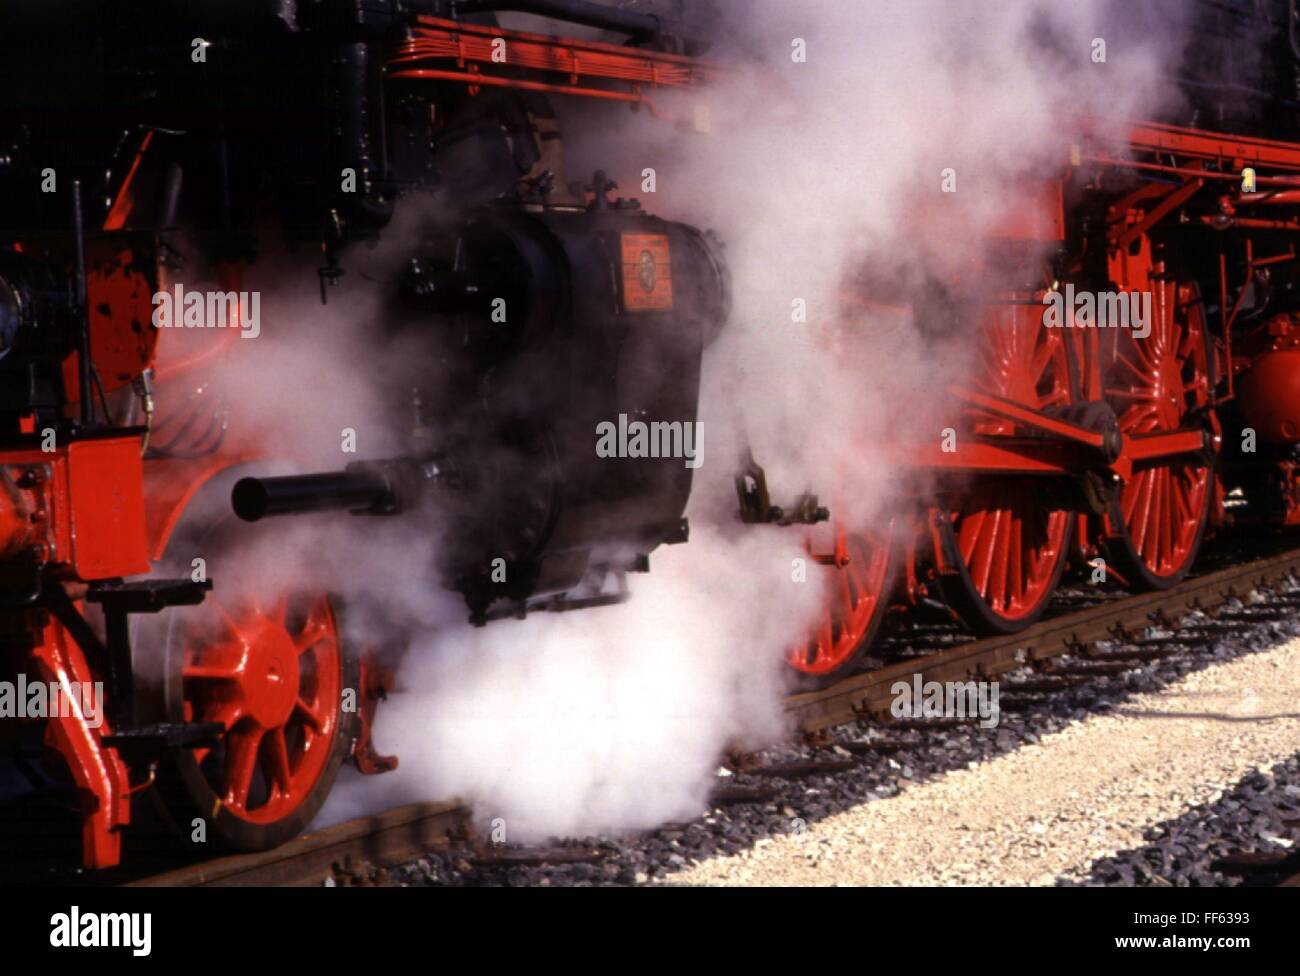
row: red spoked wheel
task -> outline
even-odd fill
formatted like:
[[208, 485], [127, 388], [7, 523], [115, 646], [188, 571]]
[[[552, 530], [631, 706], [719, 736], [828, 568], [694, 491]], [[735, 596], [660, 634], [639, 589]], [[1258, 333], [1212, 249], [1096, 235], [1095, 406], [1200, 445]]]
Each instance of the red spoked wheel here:
[[836, 528], [834, 556], [824, 561], [828, 572], [832, 574], [824, 611], [805, 640], [790, 650], [787, 660], [797, 673], [800, 687], [809, 690], [825, 687], [853, 672], [865, 657], [885, 618], [896, 577], [895, 554], [892, 532], [849, 532]]
[[939, 578], [944, 597], [976, 633], [1014, 633], [1036, 620], [1047, 607], [1068, 559], [1074, 513], [1056, 507], [1044, 497], [1042, 485], [1005, 478], [989, 484], [975, 486], [961, 501], [962, 508], [947, 519], [939, 512], [941, 534], [951, 540], [959, 560], [957, 572]]
[[344, 688], [357, 688], [355, 665], [345, 654], [334, 609], [328, 597], [315, 595], [228, 608], [209, 596], [211, 614], [182, 628], [180, 652], [166, 680], [169, 712], [179, 709], [186, 722], [219, 723], [225, 731], [216, 747], [185, 750], [170, 756], [174, 777], [168, 799], [172, 807], [190, 808], [208, 821], [209, 838], [236, 849], [261, 850], [281, 844], [305, 829], [324, 801], [355, 736], [357, 711], [343, 708]]
[[[1175, 430], [1200, 425], [1211, 404], [1214, 375], [1202, 306], [1195, 285], [1152, 279], [1151, 330], [1145, 338], [1137, 338], [1126, 328], [1117, 336], [1114, 360], [1104, 380], [1105, 397], [1117, 414], [1120, 430], [1127, 436]], [[1119, 570], [1138, 589], [1164, 589], [1180, 581], [1192, 566], [1200, 547], [1209, 519], [1213, 495], [1213, 467], [1203, 455], [1137, 463], [1107, 518], [1106, 551]]]
[[[985, 634], [1012, 633], [1035, 621], [1046, 608], [1067, 564], [1074, 513], [1062, 505], [1061, 495], [1042, 479], [980, 476], [950, 500], [948, 508], [935, 513], [941, 544], [955, 566], [940, 577], [940, 587], [948, 603], [975, 632]], [[996, 306], [986, 318], [981, 338], [975, 384], [984, 391], [1046, 413], [1065, 408], [1075, 401], [1077, 382], [1062, 332], [1044, 326], [1041, 303]], [[972, 411], [973, 433], [991, 436], [1023, 435], [1012, 422]]]
[[272, 823], [293, 812], [308, 797], [324, 771], [337, 730], [342, 681], [342, 651], [332, 607], [325, 597], [300, 602], [294, 620], [289, 617], [289, 600], [282, 596], [268, 611], [255, 606], [234, 615], [216, 602], [221, 632], [209, 639], [191, 640], [185, 649], [182, 670], [186, 722], [220, 722], [226, 729], [223, 746], [217, 750], [195, 749], [192, 758], [202, 768], [207, 766], [207, 777], [225, 808], [254, 824]]
[[[359, 699], [359, 663], [343, 639], [338, 604], [324, 593], [287, 590], [269, 571], [257, 585], [246, 576], [260, 566], [248, 548], [266, 542], [235, 519], [229, 508], [230, 486], [249, 469], [241, 466], [218, 475], [198, 492], [169, 543], [162, 570], [165, 575], [188, 574], [193, 557], [202, 555], [215, 586], [202, 605], [148, 618], [135, 643], [142, 648], [157, 641], [163, 664], [159, 693], [146, 695], [140, 706], [155, 721], [170, 723], [217, 723], [223, 731], [213, 747], [170, 749], [164, 753], [148, 810], [184, 842], [204, 841], [200, 849], [265, 850], [286, 842], [307, 828], [324, 802], [360, 731], [358, 707], [348, 705], [348, 690]], [[236, 599], [228, 595], [239, 581], [254, 596]]]

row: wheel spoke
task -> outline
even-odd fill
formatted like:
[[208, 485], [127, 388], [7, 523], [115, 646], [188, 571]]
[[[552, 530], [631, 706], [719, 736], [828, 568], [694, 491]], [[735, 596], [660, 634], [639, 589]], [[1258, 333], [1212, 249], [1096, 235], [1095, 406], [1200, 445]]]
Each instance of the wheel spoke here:
[[1024, 522], [1012, 511], [1011, 516], [1011, 527], [1009, 543], [1009, 564], [1007, 576], [1008, 581], [1004, 609], [1010, 611], [1019, 607], [1025, 590], [1024, 529]]
[[1030, 376], [1036, 385], [1041, 380], [1059, 347], [1059, 341], [1053, 337], [1042, 343], [1036, 353], [1030, 368]]
[[1009, 575], [1011, 560], [1011, 545], [1013, 532], [1011, 511], [1005, 509], [998, 512], [997, 557], [994, 562], [994, 580], [992, 586], [995, 608], [1004, 612], [1008, 610], [1010, 592]]
[[1158, 565], [1159, 554], [1158, 549], [1159, 516], [1162, 484], [1160, 476], [1162, 468], [1155, 468], [1150, 472], [1151, 494], [1146, 501], [1143, 528], [1139, 550]]
[[[886, 597], [890, 582], [891, 557], [888, 544], [876, 537], [837, 532], [836, 537], [843, 539], [849, 561], [841, 566], [828, 566], [826, 571], [836, 573], [836, 578], [828, 582], [826, 604], [807, 632], [803, 642], [792, 647], [787, 654], [787, 663], [806, 674], [819, 677], [833, 677], [851, 660], [886, 612]], [[304, 714], [305, 723], [311, 728], [313, 720], [306, 716], [316, 711], [307, 701], [300, 701], [296, 710]]]
[[1128, 400], [1152, 400], [1155, 396], [1154, 388], [1146, 386], [1135, 386], [1131, 387], [1108, 387], [1104, 389], [1104, 393], [1108, 398]]
[[1161, 505], [1158, 523], [1159, 527], [1158, 554], [1161, 566], [1173, 563], [1173, 513], [1172, 484], [1169, 467], [1165, 466], [1159, 469], [1160, 481], [1160, 499]]
[[254, 727], [247, 730], [233, 734], [228, 737], [225, 779], [225, 791], [224, 802], [238, 812], [246, 809], [264, 730]]
[[309, 621], [303, 630], [293, 641], [296, 652], [300, 655], [308, 651], [328, 634], [328, 628], [322, 621]]
[[978, 523], [978, 530], [972, 552], [970, 571], [976, 590], [987, 597], [989, 590], [998, 533], [1000, 512], [995, 510], [983, 513], [984, 517]]
[[283, 795], [289, 794], [291, 789], [291, 774], [289, 752], [284, 728], [280, 727], [269, 731], [264, 738], [262, 746], [263, 768], [269, 782]]
[[1125, 519], [1135, 540], [1140, 540], [1144, 537], [1151, 504], [1151, 484], [1153, 480], [1153, 471], [1148, 469], [1143, 471], [1137, 479], [1138, 489], [1131, 497], [1131, 508], [1125, 515]]
[[322, 731], [324, 725], [322, 717], [318, 711], [313, 706], [308, 704], [305, 700], [299, 697], [295, 704], [295, 713], [301, 715], [305, 723], [309, 728], [318, 733]]

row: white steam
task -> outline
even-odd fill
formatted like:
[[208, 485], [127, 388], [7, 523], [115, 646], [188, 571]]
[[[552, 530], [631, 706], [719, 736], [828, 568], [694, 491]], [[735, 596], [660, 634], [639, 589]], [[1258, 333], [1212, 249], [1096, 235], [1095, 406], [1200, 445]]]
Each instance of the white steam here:
[[[707, 451], [691, 503], [692, 541], [653, 553], [651, 575], [631, 577], [633, 600], [625, 605], [468, 628], [463, 607], [435, 590], [423, 567], [429, 541], [412, 528], [275, 528], [282, 553], [302, 555], [283, 578], [339, 589], [352, 602], [377, 596], [384, 612], [348, 626], [363, 641], [414, 630], [395, 693], [378, 713], [376, 746], [401, 758], [397, 772], [350, 782], [329, 803], [322, 819], [335, 820], [398, 802], [462, 796], [484, 821], [502, 817], [511, 840], [641, 828], [701, 811], [720, 753], [731, 743], [759, 744], [782, 734], [783, 657], [822, 604], [819, 569], [804, 584], [792, 581], [792, 560], [803, 555], [803, 530], [740, 527], [731, 490], [734, 461], [748, 441], [769, 471], [778, 503], [810, 488], [851, 526], [866, 526], [888, 507], [891, 472], [874, 448], [883, 439], [939, 436], [934, 401], [972, 355], [929, 347], [918, 339], [905, 312], [864, 305], [852, 282], [866, 268], [902, 283], [956, 277], [974, 290], [985, 273], [984, 243], [1032, 177], [1053, 177], [1068, 158], [1068, 123], [1081, 112], [1117, 121], [1152, 111], [1161, 91], [1156, 71], [1171, 52], [1154, 48], [1160, 35], [1113, 29], [1104, 4], [1021, 0], [982, 4], [762, 0], [724, 5], [715, 58], [735, 66], [708, 95], [712, 132], [694, 135], [615, 107], [568, 109], [570, 181], [605, 167], [654, 214], [718, 230], [732, 271], [736, 309], [726, 334], [706, 355], [702, 411]], [[345, 296], [364, 284], [352, 275], [326, 312], [304, 302], [289, 337], [269, 312], [237, 383], [245, 410], [294, 453], [339, 468], [338, 428], [368, 424], [392, 391], [385, 352], [368, 344], [377, 308]], [[658, 172], [655, 195], [637, 193], [646, 166]], [[377, 433], [355, 456], [382, 457], [383, 436]], [[957, 193], [939, 192], [944, 169], [955, 171]], [[1091, 60], [1097, 36], [1107, 39], [1106, 63]], [[791, 60], [796, 37], [806, 42], [806, 62]], [[806, 304], [807, 322], [791, 320], [796, 298]]]

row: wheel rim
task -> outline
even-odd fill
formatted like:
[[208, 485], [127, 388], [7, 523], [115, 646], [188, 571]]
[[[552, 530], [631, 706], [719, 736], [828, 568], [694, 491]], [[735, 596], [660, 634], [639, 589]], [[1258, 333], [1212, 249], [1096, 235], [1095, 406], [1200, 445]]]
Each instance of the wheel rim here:
[[[1144, 434], [1178, 429], [1210, 402], [1209, 364], [1203, 317], [1191, 286], [1153, 280], [1152, 330], [1145, 339], [1135, 339], [1127, 329], [1117, 340], [1115, 361], [1106, 378], [1105, 396], [1117, 412], [1120, 430], [1126, 435]], [[1177, 577], [1186, 571], [1195, 557], [1208, 514], [1211, 468], [1197, 459], [1177, 458], [1138, 465], [1119, 495], [1117, 532], [1126, 540], [1140, 566], [1155, 578]]]
[[789, 651], [788, 661], [797, 670], [807, 675], [822, 677], [832, 674], [849, 664], [863, 644], [871, 638], [886, 610], [891, 580], [892, 553], [888, 537], [873, 533], [849, 533], [836, 529], [836, 552], [848, 558], [844, 565], [832, 565], [827, 568], [834, 574], [824, 610], [805, 641]]
[[328, 764], [337, 729], [342, 680], [342, 650], [335, 615], [327, 597], [291, 601], [283, 597], [267, 609], [256, 604], [231, 610], [211, 599], [217, 622], [187, 635], [182, 670], [185, 720], [195, 722], [218, 722], [227, 730], [217, 749], [197, 748], [190, 753], [222, 807], [238, 818], [261, 826], [285, 819], [307, 802]]
[[[982, 613], [1009, 623], [1031, 619], [1046, 605], [1056, 584], [1067, 547], [1070, 511], [1053, 506], [1041, 481], [1007, 478], [979, 478], [960, 496], [951, 513], [951, 530], [965, 570], [954, 583], [966, 590], [967, 603], [977, 603]], [[997, 306], [987, 321], [981, 344], [977, 385], [985, 391], [1036, 410], [1049, 411], [1066, 407], [1074, 400], [1071, 366], [1062, 333], [1046, 327], [1036, 305]], [[973, 411], [975, 433], [1002, 436], [1021, 434], [1014, 423]]]
[[952, 518], [957, 547], [973, 589], [990, 613], [1012, 622], [1034, 615], [1049, 599], [1056, 582], [1057, 569], [1066, 549], [1069, 513], [1043, 504], [1041, 487], [1002, 481], [977, 488], [967, 496], [963, 509]]

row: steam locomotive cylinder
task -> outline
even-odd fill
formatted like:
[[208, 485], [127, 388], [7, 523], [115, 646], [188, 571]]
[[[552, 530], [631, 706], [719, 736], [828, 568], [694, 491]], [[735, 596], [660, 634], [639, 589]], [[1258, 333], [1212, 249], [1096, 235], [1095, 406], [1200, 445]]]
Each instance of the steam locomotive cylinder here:
[[[645, 215], [633, 206], [601, 203], [586, 208], [493, 208], [468, 219], [457, 237], [454, 263], [423, 254], [412, 257], [402, 283], [402, 315], [455, 361], [434, 410], [438, 446], [434, 455], [353, 464], [342, 472], [240, 481], [231, 500], [241, 518], [330, 510], [389, 515], [418, 510], [439, 521], [440, 558], [447, 581], [478, 609], [502, 595], [515, 599], [571, 588], [595, 565], [636, 565], [657, 545], [685, 540], [683, 514], [700, 457], [629, 451], [610, 457], [597, 450], [600, 429], [659, 423], [679, 431], [696, 424], [702, 351], [717, 335], [729, 309], [729, 281], [715, 244], [694, 228]], [[491, 581], [491, 567], [502, 560], [511, 568], [505, 590]]]

